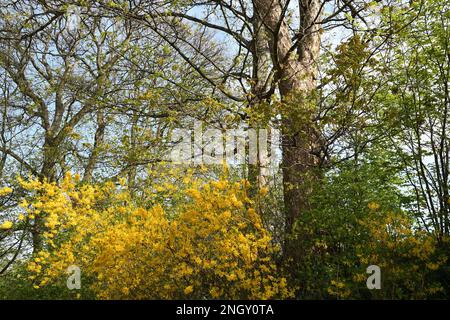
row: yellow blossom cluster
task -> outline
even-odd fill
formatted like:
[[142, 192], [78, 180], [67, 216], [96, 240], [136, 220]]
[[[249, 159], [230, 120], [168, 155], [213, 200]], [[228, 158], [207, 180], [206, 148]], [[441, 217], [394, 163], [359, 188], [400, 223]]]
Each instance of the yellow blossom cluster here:
[[[68, 174], [60, 185], [31, 179], [26, 181], [20, 180], [22, 187], [34, 192], [34, 196], [23, 202], [24, 214], [28, 219], [41, 215], [45, 226], [45, 249], [34, 256], [27, 266], [32, 280], [40, 287], [61, 279], [69, 265], [78, 265], [94, 293], [101, 299], [174, 299], [178, 298], [201, 299], [262, 299], [291, 297], [292, 292], [272, 260], [278, 249], [273, 243], [258, 214], [252, 207], [253, 203], [247, 196], [248, 182], [244, 181], [232, 182], [225, 178], [215, 181], [203, 182], [186, 175], [175, 189], [162, 181], [161, 192], [172, 193], [176, 189], [186, 200], [166, 206], [163, 201], [148, 206], [136, 205], [122, 180], [119, 187], [112, 183], [98, 185], [80, 184]], [[158, 192], [156, 187], [152, 186], [152, 190]]]
[[[360, 263], [364, 266], [375, 264], [381, 268], [384, 287], [389, 287], [397, 293], [402, 292], [405, 296], [422, 299], [444, 289], [439, 284], [428, 279], [432, 272], [445, 265], [447, 258], [437, 252], [438, 245], [434, 236], [422, 230], [414, 230], [413, 219], [403, 212], [379, 212], [359, 222], [368, 231], [369, 239], [364, 246], [358, 246], [357, 253]], [[363, 273], [355, 275], [353, 280], [365, 283], [368, 274]]]
[[[7, 220], [8, 221], [2, 221], [4, 222], [0, 223], [0, 230], [8, 230], [12, 228], [13, 227], [13, 223], [11, 221]], [[9, 187], [2, 187], [4, 188], [0, 188], [0, 197], [2, 197], [12, 193], [13, 190]]]
[[[381, 205], [375, 202], [369, 202], [368, 207], [370, 214], [363, 216], [357, 220], [355, 228], [360, 232], [358, 241], [351, 250], [339, 260], [340, 270], [334, 273], [327, 281], [327, 294], [334, 298], [341, 299], [346, 299], [369, 293], [374, 299], [394, 299], [403, 298], [426, 299], [444, 290], [442, 284], [435, 280], [437, 272], [441, 272], [447, 262], [445, 253], [440, 251], [436, 238], [432, 234], [418, 228], [414, 223], [414, 219], [405, 212], [396, 212], [383, 210]], [[371, 265], [377, 265], [381, 271], [381, 290], [367, 290], [366, 283], [369, 276], [366, 268]], [[315, 247], [316, 251], [327, 246], [316, 243]], [[443, 239], [441, 247], [448, 245], [449, 239]]]
[[0, 196], [4, 196], [10, 194], [13, 190], [9, 187], [2, 187], [4, 188], [0, 188]]
[[4, 222], [0, 225], [0, 229], [7, 230], [7, 229], [11, 229], [13, 225], [14, 224], [10, 221], [6, 221]]

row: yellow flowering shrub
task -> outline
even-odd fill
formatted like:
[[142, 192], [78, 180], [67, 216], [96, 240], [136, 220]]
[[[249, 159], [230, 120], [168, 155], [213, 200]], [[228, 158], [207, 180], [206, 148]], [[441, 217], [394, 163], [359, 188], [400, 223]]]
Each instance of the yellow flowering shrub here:
[[381, 290], [370, 290], [371, 298], [380, 299], [425, 299], [445, 291], [441, 283], [433, 278], [433, 272], [445, 266], [447, 260], [447, 256], [438, 253], [438, 245], [434, 236], [425, 231], [414, 229], [413, 219], [403, 212], [394, 212], [381, 210], [381, 205], [372, 201], [368, 206], [370, 213], [357, 221], [359, 230], [366, 234], [365, 240], [355, 245], [355, 259], [350, 262], [342, 261], [343, 266], [350, 269], [356, 265], [356, 269], [347, 276], [344, 271], [334, 279], [330, 280], [327, 291], [330, 296], [341, 299], [357, 296], [358, 292], [369, 292], [366, 288], [366, 281], [369, 275], [365, 269], [370, 265], [377, 265], [381, 271]]
[[[373, 199], [361, 204], [356, 203], [354, 210], [349, 206], [335, 206], [336, 200], [332, 198], [330, 202], [315, 211], [306, 212], [296, 226], [297, 243], [302, 261], [296, 265], [299, 293], [301, 297], [320, 299], [441, 299], [448, 291], [448, 251], [450, 239], [445, 237], [439, 242], [437, 236], [417, 224], [417, 220], [407, 212], [388, 206], [383, 202]], [[367, 268], [372, 265], [379, 266], [381, 274], [381, 289], [370, 290], [367, 286], [367, 281], [371, 274], [367, 272]]]
[[[34, 180], [20, 181], [23, 188], [34, 192], [34, 197], [21, 203], [27, 220], [41, 215], [45, 222], [45, 249], [35, 255], [28, 265], [31, 279], [40, 287], [61, 279], [69, 265], [78, 265], [81, 269], [84, 280], [88, 281], [92, 291], [101, 299], [169, 299], [184, 298], [201, 299], [205, 298], [252, 299], [285, 298], [292, 295], [284, 278], [280, 277], [272, 258], [278, 249], [272, 243], [270, 235], [265, 229], [247, 194], [248, 182], [232, 182], [226, 179], [204, 182], [194, 179], [184, 179], [185, 184], [178, 190], [188, 199], [178, 205], [164, 206], [164, 202], [148, 207], [138, 206], [133, 203], [132, 197], [122, 181], [120, 187], [110, 182], [99, 185], [79, 184], [68, 174], [60, 185]], [[162, 191], [176, 189], [163, 184]]]
[[[370, 209], [373, 211], [363, 220], [358, 221], [362, 228], [367, 230], [370, 240], [362, 245], [357, 246], [357, 256], [362, 266], [373, 264], [377, 265], [381, 268], [383, 291], [373, 290], [374, 298], [395, 298], [424, 299], [432, 296], [444, 290], [441, 283], [433, 280], [433, 273], [445, 265], [448, 257], [438, 252], [439, 247], [435, 237], [428, 232], [414, 228], [413, 219], [403, 212], [387, 212], [379, 209], [378, 205]], [[359, 273], [352, 277], [354, 281], [365, 284], [367, 273]], [[448, 238], [443, 240], [448, 243]]]

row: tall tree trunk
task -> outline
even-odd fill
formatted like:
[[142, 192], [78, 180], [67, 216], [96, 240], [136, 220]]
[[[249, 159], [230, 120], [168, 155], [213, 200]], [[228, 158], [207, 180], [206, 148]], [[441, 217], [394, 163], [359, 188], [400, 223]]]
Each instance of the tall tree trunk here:
[[[279, 1], [269, 0], [255, 0], [256, 12], [260, 13], [266, 27], [271, 33], [270, 43], [272, 58], [272, 62], [278, 73], [279, 82], [278, 86], [282, 101], [286, 105], [282, 114], [282, 160], [284, 187], [284, 196], [286, 216], [286, 232], [290, 234], [295, 221], [303, 212], [309, 208], [309, 196], [311, 192], [311, 184], [317, 174], [315, 170], [320, 160], [310, 152], [317, 148], [318, 138], [311, 118], [316, 107], [314, 100], [317, 71], [317, 64], [320, 48], [320, 29], [319, 24], [315, 22], [320, 18], [321, 0], [299, 0], [300, 14], [300, 25], [298, 34], [294, 41], [298, 41], [298, 45], [295, 47], [284, 16], [284, 9]], [[296, 250], [287, 243], [286, 251]]]

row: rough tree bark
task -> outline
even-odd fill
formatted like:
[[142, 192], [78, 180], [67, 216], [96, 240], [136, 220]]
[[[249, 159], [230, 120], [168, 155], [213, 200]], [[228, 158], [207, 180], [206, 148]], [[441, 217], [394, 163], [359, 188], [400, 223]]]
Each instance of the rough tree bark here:
[[[287, 105], [282, 114], [282, 158], [286, 220], [286, 230], [288, 234], [292, 231], [293, 224], [303, 211], [309, 208], [308, 199], [311, 187], [311, 181], [315, 176], [315, 169], [320, 161], [312, 152], [317, 146], [317, 137], [311, 118], [314, 105], [314, 92], [316, 87], [317, 65], [320, 48], [320, 26], [316, 22], [320, 16], [321, 0], [299, 0], [300, 18], [300, 25], [299, 32], [293, 40], [285, 19], [285, 5], [275, 0], [254, 0], [255, 12], [259, 13], [263, 22], [271, 35], [269, 42], [271, 50], [272, 62], [276, 70], [279, 81], [278, 86], [282, 101]], [[286, 250], [295, 250], [287, 245]]]

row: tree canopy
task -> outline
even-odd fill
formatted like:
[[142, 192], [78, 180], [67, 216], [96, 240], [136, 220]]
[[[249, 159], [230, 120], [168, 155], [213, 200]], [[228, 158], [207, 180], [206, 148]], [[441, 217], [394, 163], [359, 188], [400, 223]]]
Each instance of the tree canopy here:
[[[0, 0], [0, 298], [109, 299], [448, 299], [450, 268], [449, 116], [450, 100], [450, 4], [444, 0], [253, 0], [170, 0], [166, 1]], [[66, 285], [68, 267], [77, 265], [83, 273], [81, 290], [70, 290]], [[380, 267], [383, 287], [371, 291], [366, 284], [368, 266]]]

